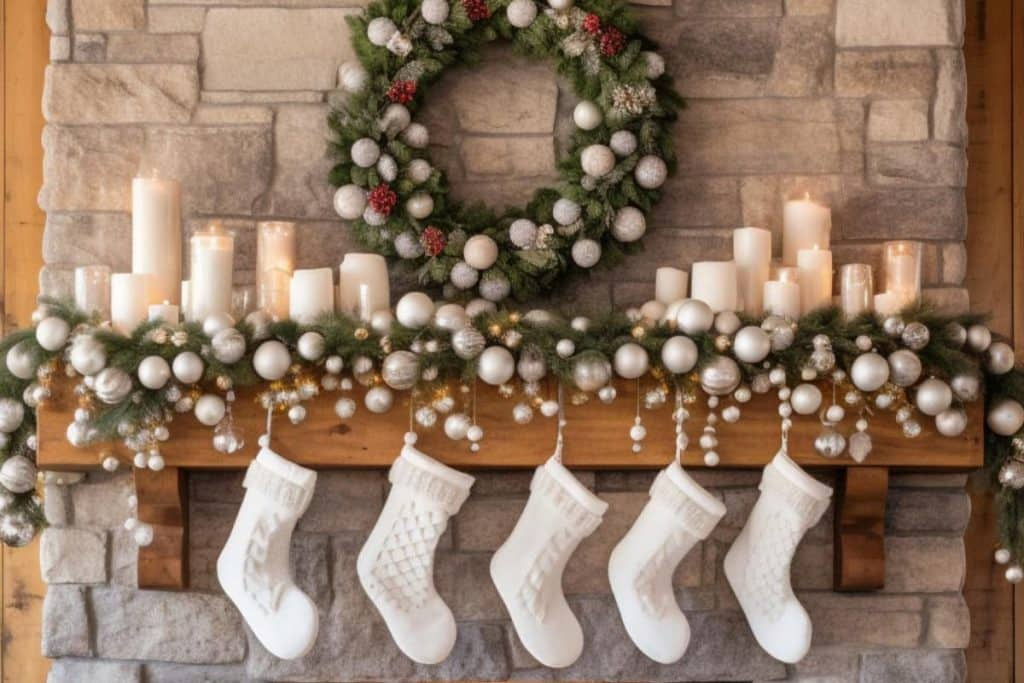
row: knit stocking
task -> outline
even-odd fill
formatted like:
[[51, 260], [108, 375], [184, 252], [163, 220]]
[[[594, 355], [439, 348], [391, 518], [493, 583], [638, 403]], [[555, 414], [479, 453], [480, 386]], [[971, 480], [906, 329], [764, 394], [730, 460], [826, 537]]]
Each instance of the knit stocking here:
[[531, 485], [530, 497], [511, 535], [493, 556], [490, 566], [491, 577], [510, 615], [521, 643], [544, 666], [559, 668], [571, 665], [581, 654], [583, 646], [582, 629], [569, 607], [562, 591], [562, 574], [567, 562], [579, 543], [599, 526], [607, 505], [587, 489], [556, 459], [552, 458], [536, 469]]
[[678, 661], [686, 651], [690, 636], [689, 625], [675, 598], [672, 581], [675, 568], [697, 542], [706, 538], [725, 513], [725, 506], [693, 480], [677, 463], [673, 462], [657, 476], [650, 489], [650, 499], [626, 535], [613, 550], [609, 565], [609, 577], [613, 593], [628, 634], [642, 652], [659, 663], [668, 664]]
[[218, 559], [217, 573], [220, 584], [259, 640], [269, 652], [282, 659], [294, 659], [304, 656], [315, 642], [318, 631], [318, 610], [307, 595], [295, 586], [291, 574], [289, 551], [293, 528], [312, 500], [317, 473], [292, 463], [264, 446], [248, 468], [243, 485], [247, 490], [230, 536]]
[[793, 593], [790, 582], [790, 566], [797, 547], [807, 530], [816, 524], [827, 509], [832, 495], [832, 489], [811, 477], [784, 453], [780, 451], [765, 469], [760, 486], [761, 494], [744, 528], [728, 552], [724, 562], [726, 578], [737, 597], [754, 635], [763, 649], [778, 660], [789, 663], [801, 661], [811, 644], [812, 626], [808, 615]]
[[357, 569], [361, 584], [384, 619], [396, 644], [411, 659], [422, 664], [435, 664], [447, 658], [456, 640], [456, 626], [451, 611], [437, 593], [433, 581], [434, 551], [450, 517], [457, 513], [467, 496], [475, 478], [451, 468], [420, 452], [408, 440], [399, 457], [392, 465], [388, 476], [392, 487], [379, 519], [359, 555]]

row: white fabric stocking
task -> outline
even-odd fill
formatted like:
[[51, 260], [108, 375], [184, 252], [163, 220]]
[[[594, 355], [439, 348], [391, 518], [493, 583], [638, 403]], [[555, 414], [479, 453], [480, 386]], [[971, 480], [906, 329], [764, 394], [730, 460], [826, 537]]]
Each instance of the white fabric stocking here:
[[724, 515], [726, 510], [723, 504], [693, 480], [677, 463], [673, 462], [657, 476], [650, 489], [650, 499], [630, 529], [612, 552], [608, 569], [611, 588], [628, 634], [642, 652], [659, 663], [670, 664], [679, 660], [687, 649], [690, 637], [689, 625], [675, 598], [672, 579], [676, 567], [697, 542], [706, 538]]
[[293, 463], [264, 447], [248, 468], [243, 485], [247, 490], [231, 533], [217, 561], [217, 573], [220, 584], [264, 647], [275, 656], [285, 660], [304, 656], [315, 643], [318, 631], [318, 611], [312, 600], [294, 584], [291, 574], [289, 550], [293, 528], [312, 500], [317, 473]]
[[831, 499], [832, 489], [810, 476], [784, 453], [780, 451], [765, 468], [760, 487], [761, 494], [745, 526], [726, 555], [724, 565], [726, 577], [738, 600], [756, 639], [763, 649], [778, 660], [788, 663], [797, 663], [806, 655], [811, 643], [812, 625], [808, 615], [793, 593], [790, 582], [790, 566], [796, 550], [806, 531], [816, 524], [827, 509]]
[[554, 457], [536, 469], [531, 485], [530, 497], [511, 535], [495, 554], [490, 563], [491, 577], [510, 615], [519, 638], [526, 649], [544, 666], [559, 668], [569, 666], [580, 656], [583, 646], [582, 629], [567, 603], [562, 590], [562, 576], [565, 566], [578, 544], [599, 526], [607, 505], [587, 489]]
[[446, 529], [448, 518], [458, 512], [468, 495], [475, 478], [451, 468], [422, 453], [407, 442], [388, 474], [392, 488], [377, 523], [359, 554], [357, 566], [360, 583], [382, 616], [396, 644], [410, 659], [423, 664], [436, 664], [446, 659], [455, 643], [456, 627], [451, 611], [437, 593], [433, 581], [434, 552], [439, 539]]

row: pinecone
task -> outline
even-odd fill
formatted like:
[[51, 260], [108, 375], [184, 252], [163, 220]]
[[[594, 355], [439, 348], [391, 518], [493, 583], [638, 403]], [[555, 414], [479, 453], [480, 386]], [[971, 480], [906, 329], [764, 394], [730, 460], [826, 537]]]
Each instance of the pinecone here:
[[374, 211], [383, 216], [388, 216], [396, 204], [398, 199], [396, 194], [387, 183], [381, 183], [372, 190], [368, 196], [368, 203]]
[[446, 245], [446, 241], [444, 233], [438, 228], [434, 226], [428, 226], [423, 231], [420, 237], [420, 241], [427, 255], [432, 257], [436, 256], [442, 252]]
[[601, 33], [601, 21], [599, 16], [593, 13], [588, 13], [582, 21], [582, 30], [591, 35], [596, 36]]
[[621, 85], [615, 87], [612, 92], [612, 107], [619, 116], [636, 116], [642, 114], [646, 108], [654, 104], [656, 97], [654, 89], [648, 85], [641, 86], [631, 85]]
[[614, 56], [620, 53], [625, 47], [626, 43], [626, 39], [623, 33], [615, 27], [607, 27], [601, 32], [600, 43], [600, 47], [602, 54], [608, 57]]
[[406, 104], [413, 100], [417, 87], [416, 82], [411, 80], [396, 80], [391, 84], [386, 93], [389, 100], [395, 103]]
[[490, 16], [490, 10], [484, 0], [462, 0], [462, 3], [469, 19], [474, 22], [486, 19]]

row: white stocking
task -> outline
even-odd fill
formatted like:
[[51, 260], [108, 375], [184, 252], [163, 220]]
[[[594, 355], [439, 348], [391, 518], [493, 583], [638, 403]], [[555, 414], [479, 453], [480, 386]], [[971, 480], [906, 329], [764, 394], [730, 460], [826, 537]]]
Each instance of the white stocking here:
[[679, 660], [686, 651], [690, 637], [689, 625], [675, 598], [672, 582], [674, 570], [695, 544], [706, 538], [724, 515], [726, 510], [723, 504], [694, 481], [677, 463], [673, 462], [657, 476], [650, 489], [650, 499], [628, 532], [612, 552], [609, 564], [609, 577], [613, 594], [627, 631], [632, 640], [645, 655], [662, 664], [670, 664]]
[[407, 436], [407, 443], [388, 473], [392, 488], [377, 523], [360, 552], [357, 564], [359, 578], [362, 586], [382, 616], [396, 644], [410, 659], [423, 664], [436, 664], [446, 659], [455, 643], [456, 627], [451, 611], [437, 593], [433, 581], [434, 552], [439, 539], [446, 529], [448, 518], [458, 512], [468, 495], [475, 478], [444, 465], [414, 448]]
[[220, 584], [261, 643], [274, 655], [282, 659], [294, 659], [304, 656], [315, 642], [318, 630], [318, 610], [307, 595], [295, 586], [291, 574], [289, 551], [293, 528], [311, 502], [316, 480], [316, 472], [292, 463], [264, 446], [248, 468], [243, 485], [247, 490], [230, 536], [218, 559], [217, 573]]
[[760, 487], [761, 494], [745, 526], [726, 555], [724, 565], [726, 577], [736, 595], [754, 635], [763, 649], [778, 660], [788, 663], [796, 663], [804, 657], [810, 647], [812, 626], [808, 615], [793, 593], [790, 582], [790, 566], [796, 550], [806, 531], [816, 524], [827, 509], [832, 495], [832, 489], [811, 477], [784, 453], [780, 451], [765, 468]]
[[567, 603], [562, 590], [562, 574], [567, 562], [579, 543], [599, 526], [607, 506], [576, 479], [554, 456], [535, 471], [528, 501], [511, 535], [495, 554], [490, 564], [491, 577], [509, 613], [522, 644], [543, 665], [556, 668], [569, 666], [580, 656], [583, 646], [582, 629]]

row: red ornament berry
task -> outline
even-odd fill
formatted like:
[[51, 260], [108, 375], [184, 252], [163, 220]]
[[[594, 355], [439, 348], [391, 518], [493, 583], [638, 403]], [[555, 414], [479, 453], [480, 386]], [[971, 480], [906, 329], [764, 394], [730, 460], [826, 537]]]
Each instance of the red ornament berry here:
[[393, 102], [401, 104], [406, 104], [413, 100], [416, 92], [416, 82], [412, 80], [396, 80], [389, 87], [386, 94], [388, 98]]
[[586, 33], [597, 36], [601, 33], [601, 21], [599, 16], [593, 13], [589, 13], [584, 17], [582, 24], [582, 28]]
[[423, 230], [421, 237], [421, 243], [426, 254], [431, 257], [436, 256], [442, 252], [446, 245], [446, 238], [443, 232], [438, 228], [434, 226], [429, 226]]
[[626, 47], [626, 41], [625, 37], [621, 31], [614, 27], [608, 27], [602, 31], [600, 41], [600, 48], [602, 53], [606, 56], [614, 56], [620, 53]]
[[490, 10], [484, 0], [461, 0], [468, 17], [472, 21], [480, 21], [486, 19], [490, 16]]
[[368, 196], [368, 202], [371, 208], [376, 212], [384, 216], [388, 216], [396, 204], [398, 199], [397, 195], [390, 187], [387, 183], [381, 183], [372, 190]]

